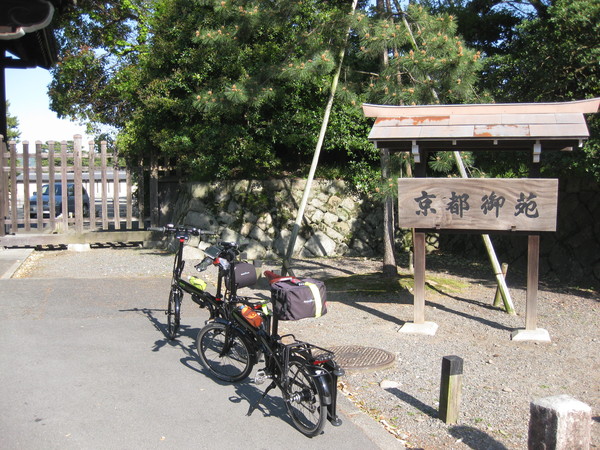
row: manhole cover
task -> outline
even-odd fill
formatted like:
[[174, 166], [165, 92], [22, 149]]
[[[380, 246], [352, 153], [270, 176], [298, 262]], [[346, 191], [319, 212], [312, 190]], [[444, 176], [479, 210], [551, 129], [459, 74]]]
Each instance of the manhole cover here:
[[339, 346], [330, 348], [335, 354], [335, 360], [344, 370], [351, 370], [384, 369], [392, 366], [395, 361], [395, 356], [391, 353], [381, 349], [369, 347], [355, 346]]

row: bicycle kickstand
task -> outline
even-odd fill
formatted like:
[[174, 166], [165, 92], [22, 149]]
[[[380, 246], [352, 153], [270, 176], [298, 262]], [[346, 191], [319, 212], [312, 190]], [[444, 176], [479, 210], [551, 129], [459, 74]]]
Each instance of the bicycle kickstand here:
[[270, 385], [265, 390], [262, 395], [256, 402], [251, 405], [247, 413], [247, 416], [250, 416], [253, 412], [259, 405], [266, 396], [270, 390], [277, 386], [276, 385], [275, 381], [272, 381]]

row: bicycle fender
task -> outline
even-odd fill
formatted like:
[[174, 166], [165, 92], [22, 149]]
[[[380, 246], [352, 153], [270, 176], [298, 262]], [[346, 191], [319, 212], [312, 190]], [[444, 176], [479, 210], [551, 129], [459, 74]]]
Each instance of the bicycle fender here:
[[328, 412], [327, 417], [331, 424], [335, 426], [339, 426], [343, 423], [337, 414], [337, 383], [338, 375], [343, 375], [343, 369], [340, 369], [334, 362], [328, 362], [322, 367], [316, 367], [314, 370], [315, 381], [320, 385], [323, 395], [323, 402], [327, 407]]
[[321, 391], [323, 395], [323, 403], [326, 405], [331, 405], [332, 399], [330, 377], [327, 371], [321, 368], [316, 367], [311, 369], [311, 375], [314, 379], [317, 384], [321, 387]]

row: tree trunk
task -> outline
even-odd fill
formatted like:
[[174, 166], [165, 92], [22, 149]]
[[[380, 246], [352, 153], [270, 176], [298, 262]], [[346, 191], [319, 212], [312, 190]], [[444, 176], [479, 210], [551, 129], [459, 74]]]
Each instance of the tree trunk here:
[[[384, 277], [393, 277], [398, 275], [395, 257], [394, 238], [394, 226], [393, 199], [391, 195], [386, 195], [383, 202], [384, 226], [383, 240], [384, 246], [383, 271]], [[381, 156], [382, 176], [384, 181], [389, 178], [390, 164], [389, 149], [381, 149]]]

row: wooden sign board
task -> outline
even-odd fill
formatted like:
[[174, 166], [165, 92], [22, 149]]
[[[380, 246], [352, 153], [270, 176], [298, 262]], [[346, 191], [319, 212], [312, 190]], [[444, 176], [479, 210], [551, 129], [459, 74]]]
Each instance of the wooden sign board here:
[[399, 213], [398, 226], [408, 228], [474, 230], [522, 231], [556, 231], [558, 179], [502, 179], [414, 178], [399, 178], [398, 189]]

